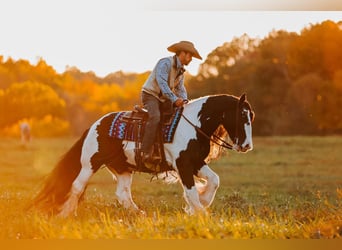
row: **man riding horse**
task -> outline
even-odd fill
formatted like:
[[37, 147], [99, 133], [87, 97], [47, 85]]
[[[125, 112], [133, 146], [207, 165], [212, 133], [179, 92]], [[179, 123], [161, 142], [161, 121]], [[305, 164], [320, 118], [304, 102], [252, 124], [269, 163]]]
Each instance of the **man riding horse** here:
[[167, 108], [180, 107], [187, 102], [187, 92], [184, 83], [184, 77], [183, 73], [185, 72], [184, 66], [186, 66], [192, 61], [192, 57], [202, 59], [197, 50], [191, 42], [187, 41], [181, 41], [168, 47], [168, 51], [175, 53], [176, 55], [160, 59], [144, 84], [141, 93], [141, 97], [144, 107], [148, 112], [148, 119], [145, 126], [145, 132], [142, 140], [141, 155], [141, 159], [143, 163], [153, 162], [153, 145], [161, 118], [161, 107]]
[[[252, 124], [255, 115], [244, 93], [239, 97], [226, 94], [199, 97], [183, 105], [187, 98], [186, 92], [183, 81], [183, 66], [189, 64], [193, 57], [202, 59], [191, 42], [182, 41], [169, 47], [169, 51], [176, 53], [175, 56], [161, 59], [157, 64], [142, 89], [142, 97], [144, 105], [148, 109], [149, 123], [146, 128], [143, 143], [143, 155], [148, 166], [153, 166], [153, 158], [151, 163], [147, 162], [152, 155], [150, 151], [157, 138], [162, 148], [160, 168], [155, 170], [149, 167], [141, 168], [140, 150], [141, 134], [135, 132], [143, 130], [143, 121], [147, 114], [139, 110], [112, 112], [104, 115], [92, 124], [64, 155], [47, 178], [43, 187], [32, 202], [32, 206], [49, 214], [57, 214], [62, 217], [66, 217], [72, 214], [76, 214], [79, 201], [83, 195], [90, 179], [101, 167], [105, 166], [117, 181], [116, 196], [118, 201], [124, 208], [143, 213], [133, 200], [131, 190], [133, 176], [135, 172], [154, 173], [162, 178], [166, 176], [181, 184], [183, 189], [183, 195], [186, 205], [184, 209], [188, 214], [205, 213], [207, 208], [212, 204], [219, 185], [219, 177], [208, 165], [208, 160], [215, 156], [211, 153], [215, 147], [225, 148], [240, 152], [247, 152], [253, 149], [252, 132]], [[163, 113], [162, 125], [158, 124], [160, 120], [160, 104], [168, 103], [174, 107], [178, 107], [171, 117], [177, 117], [167, 124]], [[164, 140], [165, 131], [167, 131], [167, 140], [163, 144], [156, 134]], [[163, 133], [158, 133], [160, 126]], [[144, 119], [135, 119], [139, 116]]]

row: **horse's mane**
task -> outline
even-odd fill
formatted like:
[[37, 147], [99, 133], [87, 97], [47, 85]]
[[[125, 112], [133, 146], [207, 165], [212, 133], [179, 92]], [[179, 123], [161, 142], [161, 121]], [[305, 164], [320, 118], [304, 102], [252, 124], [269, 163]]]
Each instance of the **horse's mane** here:
[[[210, 142], [210, 151], [206, 159], [205, 160], [206, 163], [208, 163], [212, 160], [219, 158], [225, 150], [221, 145], [222, 145], [222, 142], [218, 142], [218, 144], [214, 143], [215, 142]], [[212, 136], [213, 141], [215, 137], [218, 138], [219, 138], [224, 141], [230, 140], [229, 139], [228, 132], [226, 131], [222, 125], [220, 125], [215, 131]], [[215, 141], [217, 141], [216, 139]]]
[[[219, 143], [210, 142], [210, 151], [206, 159], [205, 160], [206, 163], [208, 163], [212, 160], [219, 158], [225, 150], [222, 146], [222, 142], [219, 142], [216, 138], [215, 142], [216, 141]], [[214, 132], [211, 138], [214, 140], [215, 137], [220, 139], [224, 141], [229, 141], [230, 139], [228, 133], [225, 128], [221, 125], [214, 131]], [[224, 94], [218, 94], [214, 95], [209, 95], [200, 97], [190, 100], [189, 104], [208, 98], [218, 97], [225, 96], [231, 98], [232, 101], [238, 100], [238, 97], [232, 95]]]

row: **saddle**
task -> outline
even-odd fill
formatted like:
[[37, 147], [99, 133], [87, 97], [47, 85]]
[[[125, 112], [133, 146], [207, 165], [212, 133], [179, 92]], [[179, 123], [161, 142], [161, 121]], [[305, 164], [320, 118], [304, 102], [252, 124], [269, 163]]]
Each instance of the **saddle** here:
[[183, 108], [174, 108], [165, 110], [161, 109], [161, 120], [153, 147], [153, 158], [154, 160], [150, 167], [141, 162], [141, 147], [145, 126], [148, 116], [148, 111], [140, 106], [136, 105], [132, 111], [121, 112], [117, 113], [113, 120], [109, 135], [114, 138], [131, 141], [135, 142], [135, 149], [136, 163], [139, 171], [156, 173], [171, 170], [171, 168], [166, 162], [164, 148], [164, 143], [171, 143], [183, 110]]
[[[125, 121], [131, 123], [135, 123], [135, 122], [139, 123], [139, 122], [143, 123], [147, 121], [148, 115], [148, 111], [144, 108], [140, 107], [139, 105], [135, 105], [133, 110], [131, 111], [125, 112], [125, 113], [121, 118], [122, 121]], [[165, 126], [170, 125], [176, 113], [176, 112], [163, 111], [162, 109], [161, 118], [161, 124], [163, 124]]]

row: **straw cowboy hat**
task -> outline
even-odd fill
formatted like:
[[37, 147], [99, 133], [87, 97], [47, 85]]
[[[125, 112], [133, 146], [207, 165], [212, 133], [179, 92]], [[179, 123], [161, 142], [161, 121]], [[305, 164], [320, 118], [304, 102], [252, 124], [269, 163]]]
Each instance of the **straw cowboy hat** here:
[[192, 42], [186, 41], [180, 41], [180, 42], [173, 44], [167, 48], [168, 51], [176, 53], [179, 51], [184, 51], [189, 52], [193, 55], [192, 56], [201, 60], [202, 60], [202, 58], [199, 54], [199, 53], [194, 46]]

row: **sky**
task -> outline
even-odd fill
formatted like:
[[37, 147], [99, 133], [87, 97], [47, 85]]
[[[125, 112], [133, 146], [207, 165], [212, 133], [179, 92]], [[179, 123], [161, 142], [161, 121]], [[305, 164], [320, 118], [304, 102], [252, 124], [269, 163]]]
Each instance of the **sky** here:
[[[183, 40], [192, 41], [204, 59], [209, 53], [222, 44], [246, 33], [249, 37], [262, 39], [273, 30], [284, 30], [298, 33], [304, 28], [328, 19], [337, 22], [342, 20], [342, 1], [328, 0], [323, 1], [315, 0], [288, 0], [284, 1], [258, 0], [171, 0], [29, 0], [0, 0], [0, 54], [6, 58], [10, 57], [15, 60], [22, 59], [28, 60], [34, 65], [41, 57], [59, 73], [65, 72], [66, 67], [75, 66], [84, 72], [92, 71], [101, 78], [115, 71], [134, 72], [141, 73], [152, 69], [158, 60], [163, 57], [173, 55], [165, 49], [173, 43]], [[187, 70], [192, 74], [196, 74], [199, 66], [203, 61], [194, 58]]]

